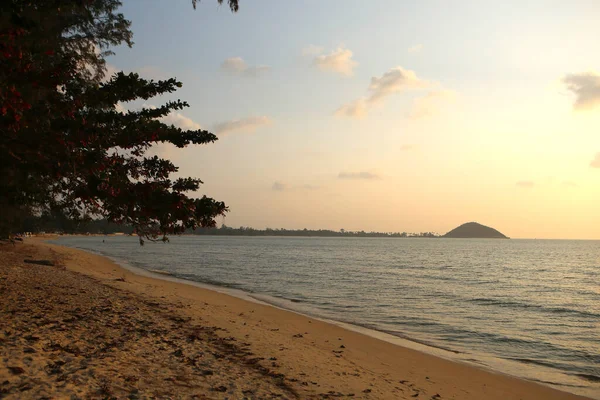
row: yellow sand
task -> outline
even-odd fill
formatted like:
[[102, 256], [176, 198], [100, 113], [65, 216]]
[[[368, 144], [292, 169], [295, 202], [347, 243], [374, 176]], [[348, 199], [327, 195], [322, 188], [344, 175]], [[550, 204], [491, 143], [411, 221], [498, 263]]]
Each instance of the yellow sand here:
[[[218, 327], [213, 334], [244, 349], [245, 354], [232, 356], [225, 362], [210, 359], [213, 375], [199, 378], [195, 376], [201, 369], [194, 367], [186, 371], [188, 385], [175, 385], [178, 378], [166, 379], [166, 369], [178, 368], [175, 360], [153, 373], [163, 375], [152, 377], [152, 369], [136, 370], [141, 376], [128, 382], [123, 371], [151, 359], [137, 348], [137, 355], [128, 356], [129, 347], [115, 348], [106, 366], [101, 359], [93, 362], [104, 375], [109, 368], [117, 383], [106, 382], [106, 378], [80, 383], [84, 385], [104, 386], [75, 391], [82, 396], [100, 396], [103, 392], [110, 392], [121, 398], [132, 392], [160, 395], [152, 385], [169, 385], [161, 395], [176, 398], [187, 398], [195, 394], [200, 398], [267, 398], [279, 396], [285, 398], [316, 398], [351, 397], [369, 399], [580, 399], [584, 398], [531, 382], [457, 363], [399, 346], [295, 313], [194, 286], [136, 275], [120, 267], [106, 258], [79, 250], [48, 244], [39, 239], [28, 239], [21, 253], [40, 257], [60, 259], [73, 280], [106, 287], [111, 293], [113, 312], [125, 304], [155, 304], [157, 312], [142, 307], [129, 313], [142, 312], [159, 325], [166, 317], [178, 322], [170, 328], [183, 331], [189, 327]], [[49, 381], [48, 394], [62, 393], [43, 370], [37, 378], [41, 381]], [[6, 353], [0, 365], [0, 383], [4, 378], [17, 379], [7, 371]], [[243, 389], [244, 384], [254, 386], [262, 380], [266, 386], [253, 392]], [[57, 267], [27, 265], [18, 265], [21, 269], [33, 268], [60, 271]], [[182, 340], [180, 347], [185, 354], [195, 350]], [[202, 383], [217, 376], [224, 381]], [[8, 398], [24, 398], [13, 391]], [[211, 339], [193, 346], [203, 346], [215, 340]], [[236, 384], [228, 384], [235, 376]], [[70, 384], [71, 392], [78, 386]], [[159, 351], [147, 347], [153, 354]], [[3, 348], [0, 335], [0, 353]], [[154, 340], [144, 346], [153, 346]]]

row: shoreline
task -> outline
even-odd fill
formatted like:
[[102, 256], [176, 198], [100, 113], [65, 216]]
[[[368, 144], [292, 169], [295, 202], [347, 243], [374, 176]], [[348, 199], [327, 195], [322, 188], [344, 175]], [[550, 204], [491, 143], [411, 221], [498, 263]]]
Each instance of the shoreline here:
[[[450, 360], [364, 334], [368, 328], [357, 327], [359, 331], [351, 330], [336, 321], [324, 320], [266, 303], [249, 301], [250, 295], [240, 298], [191, 281], [173, 282], [169, 276], [144, 276], [136, 274], [106, 257], [83, 250], [41, 242], [45, 239], [28, 239], [35, 247], [50, 249], [68, 258], [65, 264], [67, 270], [98, 280], [98, 285], [106, 285], [137, 296], [149, 296], [159, 303], [179, 302], [183, 305], [176, 310], [192, 320], [198, 320], [226, 331], [229, 336], [248, 344], [254, 354], [262, 354], [265, 361], [258, 362], [282, 374], [300, 398], [321, 398], [351, 395], [357, 398], [375, 398], [480, 399], [518, 399], [585, 399], [580, 396], [469, 364]], [[269, 358], [278, 360], [270, 364]]]

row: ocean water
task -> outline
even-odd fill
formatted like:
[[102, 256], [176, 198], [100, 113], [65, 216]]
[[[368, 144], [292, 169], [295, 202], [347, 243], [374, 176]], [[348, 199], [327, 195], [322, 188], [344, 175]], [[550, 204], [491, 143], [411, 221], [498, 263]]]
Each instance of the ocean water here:
[[551, 385], [559, 389], [600, 399], [600, 241], [446, 239], [252, 237], [188, 236], [172, 238], [170, 243], [148, 243], [142, 248], [135, 237], [62, 237], [57, 243], [94, 251], [142, 269], [166, 272], [183, 279], [241, 290], [262, 301], [318, 317], [353, 324], [423, 344], [422, 349], [449, 358]]

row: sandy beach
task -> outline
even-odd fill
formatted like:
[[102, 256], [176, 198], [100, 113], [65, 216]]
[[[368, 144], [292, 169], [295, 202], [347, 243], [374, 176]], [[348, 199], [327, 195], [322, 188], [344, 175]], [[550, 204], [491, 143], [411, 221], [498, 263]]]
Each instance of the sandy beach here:
[[206, 289], [133, 274], [106, 258], [82, 251], [46, 243], [43, 238], [30, 238], [23, 243], [0, 245], [0, 397], [8, 399], [35, 398], [193, 398], [204, 399], [327, 398], [348, 397], [368, 399], [579, 399], [584, 398], [535, 383], [450, 361], [396, 345], [309, 317]]

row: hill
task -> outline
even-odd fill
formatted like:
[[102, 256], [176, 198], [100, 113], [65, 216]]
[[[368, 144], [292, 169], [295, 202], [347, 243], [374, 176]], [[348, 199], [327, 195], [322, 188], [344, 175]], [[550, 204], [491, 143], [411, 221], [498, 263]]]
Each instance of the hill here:
[[510, 239], [495, 229], [485, 226], [475, 222], [470, 222], [462, 225], [450, 231], [441, 237], [448, 238], [483, 238], [506, 239]]

